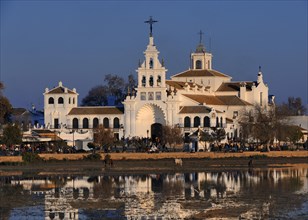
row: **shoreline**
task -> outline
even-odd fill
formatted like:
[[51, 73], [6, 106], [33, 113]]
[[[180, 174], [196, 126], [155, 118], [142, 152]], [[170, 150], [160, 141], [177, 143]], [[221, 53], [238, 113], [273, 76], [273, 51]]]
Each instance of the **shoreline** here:
[[[172, 159], [214, 159], [237, 158], [257, 158], [261, 157], [270, 158], [307, 158], [308, 162], [308, 151], [306, 150], [304, 151], [280, 151], [260, 152], [256, 151], [250, 152], [235, 153], [227, 152], [229, 153], [219, 152], [197, 152], [193, 153], [185, 152], [172, 152], [150, 153], [108, 153], [113, 161], [126, 160], [149, 160]], [[47, 161], [52, 160], [52, 161], [56, 160], [60, 161], [64, 160], [69, 161], [80, 160], [81, 162], [83, 158], [91, 153], [62, 154], [54, 153], [48, 154], [38, 154], [42, 159]], [[0, 156], [0, 163], [5, 162], [23, 162], [21, 156]], [[100, 153], [102, 161], [107, 153]]]
[[[88, 160], [77, 160], [88, 154], [73, 154], [39, 155], [48, 159], [42, 162], [27, 163], [23, 163], [19, 157], [6, 162], [1, 161], [2, 158], [0, 156], [0, 176], [43, 175], [41, 176], [58, 175], [87, 175], [91, 176], [100, 175], [116, 175], [139, 174], [177, 173], [206, 172], [211, 171], [216, 172], [245, 170], [248, 171], [253, 171], [261, 169], [268, 169], [292, 167], [298, 166], [308, 168], [308, 151], [296, 151], [292, 152], [281, 152], [274, 154], [255, 152], [233, 153], [214, 153], [210, 152], [186, 153], [181, 152], [177, 153], [159, 153], [155, 154], [139, 153], [115, 153], [110, 154], [113, 161], [113, 165], [105, 165], [103, 160], [90, 161]], [[175, 158], [182, 158], [182, 165], [175, 164]], [[252, 158], [253, 164], [251, 167], [247, 164]], [[70, 160], [67, 159], [69, 156]]]

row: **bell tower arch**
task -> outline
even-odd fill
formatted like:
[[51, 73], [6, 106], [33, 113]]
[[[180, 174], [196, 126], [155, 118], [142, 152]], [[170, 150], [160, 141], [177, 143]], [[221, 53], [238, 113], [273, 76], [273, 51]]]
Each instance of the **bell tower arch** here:
[[200, 32], [198, 33], [200, 36], [199, 44], [198, 45], [194, 53], [191, 53], [191, 69], [196, 70], [203, 70], [207, 69], [211, 70], [212, 68], [212, 54], [207, 52], [206, 53], [206, 49], [202, 42], [202, 37], [204, 33], [200, 30]]

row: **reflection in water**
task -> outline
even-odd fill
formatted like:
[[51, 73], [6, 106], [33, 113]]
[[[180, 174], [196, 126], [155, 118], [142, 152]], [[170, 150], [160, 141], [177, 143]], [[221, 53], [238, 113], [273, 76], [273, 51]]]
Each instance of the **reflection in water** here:
[[304, 165], [299, 168], [271, 168], [242, 171], [225, 171], [190, 173], [109, 176], [75, 176], [47, 177], [38, 176], [27, 178], [22, 176], [12, 177], [0, 177], [0, 219], [42, 218], [47, 219], [100, 219], [104, 218], [125, 219], [165, 219], [214, 218], [239, 219], [239, 217], [248, 219], [279, 218], [308, 218], [308, 166]]

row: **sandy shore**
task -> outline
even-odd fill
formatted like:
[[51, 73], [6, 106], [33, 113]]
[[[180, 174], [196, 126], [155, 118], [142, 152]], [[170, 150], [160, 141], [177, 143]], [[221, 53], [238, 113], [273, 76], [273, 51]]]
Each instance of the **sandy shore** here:
[[[114, 161], [121, 160], [146, 160], [153, 159], [151, 160], [164, 159], [172, 159], [176, 158], [187, 159], [200, 159], [204, 158], [204, 159], [208, 158], [212, 159], [223, 158], [240, 158], [259, 157], [280, 158], [278, 157], [289, 158], [307, 158], [308, 161], [308, 151], [273, 151], [271, 152], [254, 152], [232, 153], [210, 152], [198, 152], [194, 153], [180, 152], [154, 153], [151, 154], [147, 153], [111, 153], [109, 154]], [[89, 154], [40, 154], [40, 157], [46, 160], [79, 160]], [[22, 162], [22, 156], [0, 156], [0, 162]], [[102, 153], [101, 155], [103, 159], [105, 155]]]

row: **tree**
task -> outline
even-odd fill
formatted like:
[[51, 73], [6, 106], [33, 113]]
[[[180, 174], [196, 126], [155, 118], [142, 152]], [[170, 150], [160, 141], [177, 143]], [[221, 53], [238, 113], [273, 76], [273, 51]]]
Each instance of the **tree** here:
[[212, 131], [211, 135], [214, 141], [217, 141], [215, 142], [219, 143], [223, 140], [225, 139], [226, 135], [225, 129], [223, 128], [214, 128], [213, 133]]
[[199, 141], [204, 142], [204, 146], [206, 150], [207, 148], [206, 142], [210, 143], [214, 141], [213, 137], [210, 133], [209, 131], [205, 131], [204, 129], [204, 131], [200, 130], [200, 134], [199, 132], [200, 136]]
[[241, 135], [244, 141], [248, 141], [252, 139], [257, 140], [262, 144], [266, 144], [274, 142], [275, 137], [279, 141], [288, 141], [290, 138], [290, 127], [288, 121], [289, 110], [285, 104], [277, 105], [267, 110], [259, 106], [254, 106], [253, 110], [247, 110], [243, 111], [242, 115], [239, 120], [239, 123], [241, 127]]
[[212, 142], [213, 140], [213, 136], [207, 131], [200, 131], [200, 141], [205, 142]]
[[19, 126], [15, 124], [14, 125], [10, 124], [9, 124], [4, 128], [3, 132], [2, 141], [5, 145], [10, 147], [10, 146], [23, 143], [22, 142], [22, 134]]
[[129, 74], [128, 76], [128, 80], [126, 84], [126, 88], [130, 91], [132, 92], [136, 86], [136, 82], [135, 78], [133, 74]]
[[2, 91], [4, 90], [4, 85], [0, 80], [0, 124], [5, 124], [9, 122], [10, 121], [10, 117], [12, 112], [12, 106], [7, 98], [3, 95]]
[[101, 123], [98, 128], [94, 130], [94, 143], [98, 145], [98, 146], [102, 146], [105, 150], [108, 150], [114, 142], [114, 138], [113, 133], [110, 128], [104, 128], [104, 127]]
[[116, 105], [120, 104], [124, 97], [124, 92], [127, 88], [128, 85], [131, 89], [135, 84], [135, 80], [133, 76], [134, 75], [129, 75], [128, 78], [128, 83], [126, 83], [124, 79], [122, 77], [115, 75], [111, 74], [107, 74], [104, 79], [104, 85], [99, 85], [92, 88], [90, 90], [87, 95], [82, 101], [82, 106], [100, 106], [107, 105], [108, 103], [108, 97], [114, 97], [115, 99], [115, 103]]
[[108, 88], [107, 87], [102, 85], [100, 85], [93, 87], [88, 93], [88, 94], [82, 101], [82, 106], [100, 106], [107, 105]]
[[181, 131], [181, 129], [175, 126], [173, 127], [167, 125], [162, 127], [162, 137], [161, 137], [163, 145], [164, 144], [169, 144], [172, 148], [172, 144], [174, 149], [175, 147], [175, 145], [178, 144], [182, 144], [183, 142], [183, 137]]
[[107, 74], [104, 79], [105, 82], [108, 90], [107, 90], [109, 95], [115, 97], [115, 101], [117, 105], [118, 104], [122, 101], [123, 97], [123, 92], [125, 88], [125, 82], [123, 78], [119, 76], [110, 74]]
[[297, 146], [298, 149], [298, 145], [297, 144], [299, 140], [303, 137], [303, 134], [300, 128], [301, 127], [295, 126], [289, 126], [288, 131], [288, 135], [289, 139], [293, 144]]
[[307, 109], [305, 107], [302, 103], [302, 101], [300, 97], [294, 98], [296, 97], [289, 97], [287, 103], [282, 103], [280, 106], [281, 110], [283, 110], [283, 114], [286, 116], [292, 116], [305, 115]]

